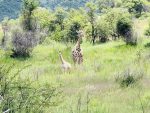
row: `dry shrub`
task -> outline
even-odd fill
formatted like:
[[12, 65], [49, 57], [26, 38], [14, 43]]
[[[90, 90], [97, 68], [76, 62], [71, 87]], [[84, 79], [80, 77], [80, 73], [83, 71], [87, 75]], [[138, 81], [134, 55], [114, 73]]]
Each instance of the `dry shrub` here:
[[24, 31], [24, 32], [18, 29], [19, 30], [15, 30], [12, 35], [12, 41], [13, 47], [12, 51], [13, 51], [12, 57], [29, 57], [33, 49], [37, 44], [38, 42], [38, 38], [37, 40], [36, 36], [34, 32], [26, 31]]

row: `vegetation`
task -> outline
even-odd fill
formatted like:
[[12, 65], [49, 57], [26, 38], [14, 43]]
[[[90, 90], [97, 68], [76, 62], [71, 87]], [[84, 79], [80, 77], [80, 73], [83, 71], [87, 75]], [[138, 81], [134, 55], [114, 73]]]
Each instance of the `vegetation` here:
[[12, 70], [13, 67], [11, 66], [9, 67], [1, 67], [0, 83], [1, 89], [0, 91], [1, 101], [0, 105], [1, 104], [0, 108], [1, 112], [16, 112], [16, 113], [38, 112], [36, 113], [44, 112], [46, 108], [46, 106], [54, 106], [58, 104], [58, 100], [54, 100], [55, 98], [57, 99], [57, 96], [62, 92], [58, 91], [57, 92], [57, 87], [53, 87], [48, 83], [46, 83], [42, 85], [38, 84], [39, 85], [34, 85], [32, 84], [37, 84], [36, 81], [30, 81], [32, 80], [25, 78], [26, 79], [21, 78], [18, 74], [23, 70], [19, 70], [12, 75], [10, 74]]
[[[4, 18], [0, 23], [0, 96], [0, 112], [7, 113], [129, 113], [150, 113], [150, 93], [149, 89], [150, 75], [150, 52], [150, 38], [149, 40], [150, 31], [149, 19], [150, 15], [149, 8], [150, 0], [90, 0], [92, 1], [84, 0], [45, 0], [41, 1], [35, 0], [23, 0], [21, 5], [19, 15], [14, 19]], [[76, 56], [83, 57], [83, 63], [79, 65], [74, 63], [72, 59], [79, 60]], [[5, 3], [4, 0], [0, 0], [1, 5]], [[82, 43], [80, 42], [82, 38]]]

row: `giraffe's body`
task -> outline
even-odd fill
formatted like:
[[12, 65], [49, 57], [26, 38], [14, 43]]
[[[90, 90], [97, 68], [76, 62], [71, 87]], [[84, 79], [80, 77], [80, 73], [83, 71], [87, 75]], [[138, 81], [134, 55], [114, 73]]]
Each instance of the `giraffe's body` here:
[[59, 56], [62, 63], [61, 68], [65, 71], [67, 71], [71, 69], [71, 64], [64, 60], [62, 55], [60, 51], [59, 54]]
[[80, 44], [82, 37], [82, 33], [81, 35], [82, 32], [81, 31], [77, 33], [79, 33], [78, 37], [79, 35], [79, 38], [76, 45], [75, 46], [72, 51], [72, 57], [75, 64], [78, 63], [76, 64], [81, 64], [83, 61], [83, 55], [82, 50], [80, 46]]

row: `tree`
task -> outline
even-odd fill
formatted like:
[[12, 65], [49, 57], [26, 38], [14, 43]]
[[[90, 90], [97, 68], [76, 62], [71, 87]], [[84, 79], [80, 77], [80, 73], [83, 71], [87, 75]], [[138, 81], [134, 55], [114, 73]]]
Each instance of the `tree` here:
[[115, 6], [115, 0], [98, 0], [97, 4], [98, 2], [98, 7], [100, 12], [103, 12], [103, 10], [111, 8], [114, 8]]
[[125, 17], [123, 17], [119, 19], [117, 23], [117, 31], [119, 35], [125, 38], [125, 41], [128, 46], [128, 44], [131, 45], [136, 45], [137, 43], [137, 37], [134, 36], [133, 31], [133, 23], [131, 19], [132, 18]]
[[65, 20], [64, 22], [65, 28], [67, 32], [67, 41], [69, 41], [76, 42], [78, 38], [77, 31], [79, 31], [79, 30], [84, 28], [86, 25], [88, 21], [87, 22], [85, 11], [82, 9], [77, 10], [73, 9], [69, 11], [68, 16]]
[[137, 14], [134, 16], [139, 17], [140, 17], [142, 13], [144, 10], [144, 4], [143, 0], [134, 0], [130, 1], [132, 0], [128, 0], [123, 2], [125, 3], [125, 6], [129, 9], [127, 10], [131, 13]]
[[110, 40], [115, 40], [119, 38], [120, 34], [122, 36], [124, 36], [119, 33], [121, 32], [118, 32], [118, 21], [121, 21], [121, 19], [125, 19], [123, 18], [130, 20], [131, 20], [130, 13], [129, 15], [128, 11], [124, 11], [124, 9], [122, 12], [121, 8], [114, 8], [110, 10], [109, 10], [105, 13], [103, 15], [99, 16], [96, 22], [97, 23], [96, 27], [97, 25], [97, 32], [98, 30], [97, 35], [99, 36], [100, 40], [100, 41], [105, 42], [107, 38], [112, 39]]
[[24, 30], [25, 30], [29, 31], [34, 30], [34, 26], [32, 25], [33, 23], [32, 17], [32, 13], [39, 5], [39, 1], [37, 0], [23, 0], [22, 14], [23, 18], [23, 26]]
[[68, 34], [68, 40], [70, 40], [74, 42], [78, 40], [78, 35], [77, 31], [79, 31], [81, 27], [80, 23], [76, 22], [72, 23], [72, 25], [70, 27]]
[[39, 26], [39, 24], [37, 22], [37, 18], [33, 18], [33, 15], [36, 8], [37, 10], [38, 4], [39, 6], [39, 1], [37, 0], [23, 0], [22, 13], [22, 26], [18, 26], [17, 25], [18, 29], [14, 29], [16, 30], [12, 33], [12, 42], [13, 46], [12, 50], [13, 54], [10, 56], [15, 57], [29, 57], [34, 47], [40, 42], [41, 34], [40, 34], [41, 32]]
[[106, 18], [100, 18], [99, 20], [98, 18], [97, 24], [96, 28], [97, 26], [97, 32], [100, 42], [104, 43], [105, 42], [106, 42], [111, 33], [110, 32], [112, 31], [109, 24], [105, 19]]
[[96, 36], [97, 32], [96, 34], [95, 22], [95, 18], [96, 6], [93, 2], [88, 2], [86, 5], [87, 11], [88, 19], [91, 25], [92, 29], [91, 33], [92, 35], [92, 41], [94, 45], [95, 43]]
[[64, 31], [64, 27], [63, 23], [66, 16], [66, 14], [64, 10], [64, 9], [59, 7], [58, 9], [57, 7], [55, 14], [56, 18], [55, 22], [57, 25], [58, 23], [62, 31], [63, 29]]

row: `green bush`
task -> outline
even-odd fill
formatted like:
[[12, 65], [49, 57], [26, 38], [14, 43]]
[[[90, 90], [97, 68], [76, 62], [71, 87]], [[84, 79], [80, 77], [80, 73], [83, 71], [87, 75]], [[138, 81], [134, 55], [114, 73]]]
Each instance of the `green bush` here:
[[145, 30], [145, 34], [146, 36], [150, 36], [150, 28], [149, 28]]
[[70, 11], [68, 16], [69, 17], [65, 19], [64, 23], [66, 32], [66, 36], [65, 37], [67, 41], [69, 41], [76, 42], [78, 38], [77, 34], [78, 35], [76, 31], [77, 31], [81, 28], [83, 29], [87, 23], [87, 18], [86, 20], [85, 11], [84, 13], [83, 9], [77, 10], [73, 9], [71, 10]]
[[104, 21], [103, 20], [102, 22], [100, 18], [99, 21], [97, 23], [97, 34], [99, 38], [100, 42], [106, 42], [108, 38], [110, 35], [110, 31], [108, 22]]
[[146, 8], [146, 7], [148, 4], [149, 3], [145, 0], [127, 0], [125, 1], [124, 2], [125, 5], [128, 9], [129, 13], [135, 14], [135, 18], [136, 16], [137, 18], [141, 16], [142, 12], [147, 11]]
[[131, 19], [130, 19], [126, 17], [122, 17], [124, 18], [120, 18], [117, 23], [117, 30], [118, 34], [125, 37], [129, 31], [132, 31], [132, 23]]
[[128, 17], [124, 16], [126, 17], [122, 17], [118, 20], [117, 25], [117, 31], [118, 35], [122, 36], [125, 40], [126, 44], [132, 45], [136, 45], [137, 43], [137, 37], [134, 36], [133, 29], [133, 24], [132, 20]]
[[56, 25], [58, 26], [55, 26], [55, 31], [50, 33], [49, 39], [50, 37], [52, 40], [59, 41], [65, 41], [66, 31], [67, 30], [61, 30], [60, 26]]
[[149, 25], [147, 29], [145, 30], [145, 34], [146, 36], [150, 36], [150, 22], [149, 20]]
[[[46, 112], [46, 109], [48, 109], [53, 106], [57, 106], [59, 103], [60, 102], [59, 97], [61, 97], [61, 93], [58, 89], [59, 86], [54, 86], [48, 83], [42, 84], [38, 81], [33, 81], [27, 78], [22, 78], [19, 74], [23, 69], [18, 70], [20, 71], [15, 71], [14, 74], [10, 73], [14, 70], [14, 65], [10, 66], [0, 66], [0, 112], [3, 113], [7, 111], [7, 112], [12, 113], [41, 113]], [[23, 67], [25, 68], [29, 67], [27, 66], [28, 67]]]
[[119, 73], [119, 76], [118, 74], [116, 78], [116, 82], [118, 82], [119, 83], [121, 87], [128, 87], [133, 85], [139, 81], [144, 75], [144, 74], [141, 70], [139, 71], [136, 70], [136, 72], [132, 71], [134, 70], [129, 69], [127, 70], [123, 71], [125, 72]]
[[101, 39], [101, 38], [105, 40], [109, 38], [114, 39], [116, 39], [118, 37], [117, 28], [117, 24], [118, 20], [121, 20], [119, 19], [128, 13], [126, 12], [121, 11], [121, 9], [119, 8], [113, 8], [115, 9], [108, 10], [107, 13], [106, 13], [99, 17], [96, 23], [97, 23], [97, 29], [98, 33], [97, 31], [98, 34], [97, 34], [100, 39]]
[[81, 27], [80, 23], [76, 22], [73, 22], [75, 23], [71, 23], [73, 24], [71, 25], [69, 30], [68, 33], [67, 40], [70, 41], [76, 42], [78, 39], [78, 35], [77, 31], [79, 31]]

